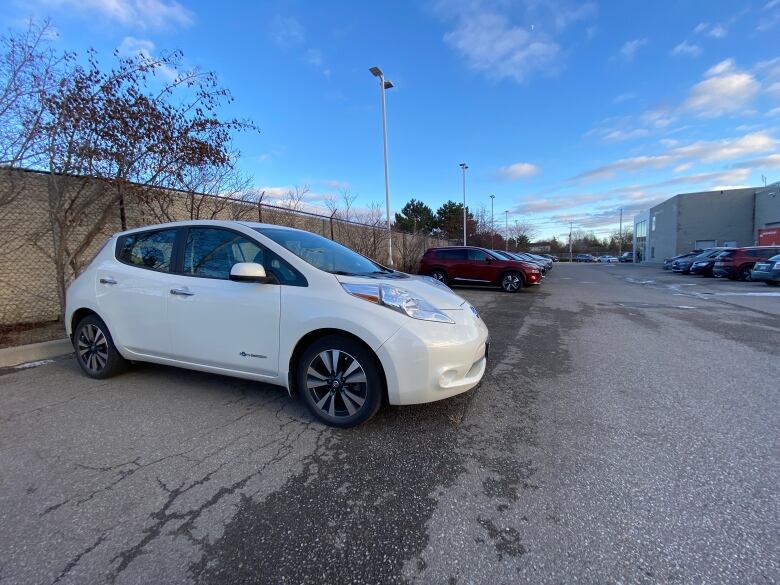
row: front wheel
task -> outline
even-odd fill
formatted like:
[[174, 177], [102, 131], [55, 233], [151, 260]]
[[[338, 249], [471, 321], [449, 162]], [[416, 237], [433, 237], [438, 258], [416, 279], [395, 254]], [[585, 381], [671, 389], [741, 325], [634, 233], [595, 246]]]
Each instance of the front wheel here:
[[744, 266], [740, 271], [739, 275], [739, 279], [743, 281], [752, 281], [752, 277], [751, 272], [752, 267], [750, 266]]
[[360, 425], [374, 416], [381, 405], [383, 386], [375, 356], [365, 347], [349, 337], [338, 335], [330, 335], [318, 339], [305, 350], [298, 361], [296, 375], [297, 386], [302, 399], [312, 414], [327, 425], [345, 428]]
[[443, 270], [439, 269], [435, 269], [430, 272], [430, 277], [447, 285], [447, 275]]
[[501, 279], [501, 288], [506, 292], [511, 293], [515, 293], [521, 290], [523, 285], [523, 281], [521, 275], [515, 272], [510, 272], [503, 275]]

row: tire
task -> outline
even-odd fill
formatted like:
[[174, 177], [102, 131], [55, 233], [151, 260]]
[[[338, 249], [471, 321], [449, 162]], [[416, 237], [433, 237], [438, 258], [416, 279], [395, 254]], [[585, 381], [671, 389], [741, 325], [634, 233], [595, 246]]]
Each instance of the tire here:
[[503, 291], [509, 293], [516, 293], [523, 289], [523, 278], [521, 274], [517, 272], [507, 272], [501, 276], [500, 284]]
[[449, 283], [448, 282], [447, 275], [445, 271], [441, 269], [435, 269], [430, 272], [429, 276], [445, 284]]
[[73, 344], [77, 360], [83, 372], [88, 376], [95, 379], [105, 379], [118, 375], [127, 369], [128, 363], [118, 352], [106, 324], [95, 314], [84, 317], [75, 327], [73, 335]]
[[752, 281], [752, 277], [751, 273], [752, 267], [748, 265], [741, 268], [739, 274], [739, 280], [748, 282]]
[[328, 335], [314, 341], [301, 355], [296, 364], [296, 383], [301, 399], [314, 416], [326, 425], [343, 428], [353, 427], [364, 423], [374, 416], [381, 406], [383, 393], [383, 382], [376, 356], [361, 344], [351, 338], [340, 335]]
[[768, 286], [772, 286], [775, 287], [780, 286], [780, 281], [765, 281]]

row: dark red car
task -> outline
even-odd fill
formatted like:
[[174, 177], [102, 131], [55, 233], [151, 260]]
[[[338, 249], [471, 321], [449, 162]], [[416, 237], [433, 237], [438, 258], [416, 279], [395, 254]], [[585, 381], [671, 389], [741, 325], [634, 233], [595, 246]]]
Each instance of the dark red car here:
[[755, 247], [744, 247], [724, 252], [717, 257], [713, 269], [713, 275], [717, 277], [726, 277], [732, 279], [738, 279], [748, 281], [752, 279], [751, 272], [756, 262], [764, 261], [775, 255], [780, 254], [780, 247], [776, 246], [757, 246]]
[[484, 248], [459, 246], [428, 249], [421, 259], [420, 274], [427, 275], [445, 283], [466, 284], [499, 285], [504, 291], [514, 293], [526, 286], [541, 284], [542, 277], [539, 267], [526, 262], [502, 258]]

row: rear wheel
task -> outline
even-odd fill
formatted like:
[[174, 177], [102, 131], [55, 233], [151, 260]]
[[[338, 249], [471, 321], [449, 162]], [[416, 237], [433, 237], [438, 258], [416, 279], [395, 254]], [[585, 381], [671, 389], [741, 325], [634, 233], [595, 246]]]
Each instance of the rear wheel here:
[[98, 316], [93, 314], [84, 318], [76, 325], [73, 336], [73, 343], [79, 365], [84, 373], [90, 377], [98, 379], [105, 379], [116, 375], [124, 371], [127, 367], [127, 362], [118, 352], [108, 329], [104, 322]]
[[745, 266], [741, 268], [739, 275], [739, 279], [743, 281], [752, 281], [752, 276], [751, 274], [752, 266]]
[[382, 380], [375, 356], [365, 347], [349, 337], [338, 335], [328, 335], [317, 340], [304, 351], [297, 363], [296, 381], [302, 399], [312, 414], [327, 425], [338, 427], [353, 427], [365, 422], [375, 415], [381, 405], [383, 392]]
[[506, 272], [501, 279], [501, 288], [506, 292], [511, 293], [515, 293], [521, 290], [523, 285], [522, 276], [516, 272]]
[[446, 272], [440, 269], [435, 269], [430, 272], [430, 277], [443, 283], [447, 285], [447, 277]]

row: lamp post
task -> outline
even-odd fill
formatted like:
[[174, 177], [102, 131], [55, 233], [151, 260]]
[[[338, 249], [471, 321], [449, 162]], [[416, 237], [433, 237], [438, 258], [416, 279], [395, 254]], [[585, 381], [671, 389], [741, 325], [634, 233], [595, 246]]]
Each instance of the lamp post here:
[[494, 203], [495, 195], [491, 194], [489, 197], [491, 198], [491, 249], [495, 248], [494, 247], [494, 235], [495, 231], [494, 222]]
[[379, 80], [381, 99], [381, 110], [382, 116], [383, 138], [384, 164], [385, 181], [386, 203], [387, 232], [388, 240], [388, 266], [393, 267], [392, 240], [392, 235], [390, 211], [390, 192], [389, 179], [388, 156], [387, 127], [386, 104], [385, 91], [393, 87], [392, 81], [385, 80], [382, 70], [378, 67], [373, 67], [368, 70]]
[[508, 231], [508, 210], [506, 210], [505, 213], [505, 251], [508, 251], [508, 242], [509, 238]]
[[467, 244], [467, 223], [466, 200], [466, 170], [470, 167], [465, 163], [460, 163], [460, 168], [462, 169], [463, 199], [463, 245], [466, 246]]

